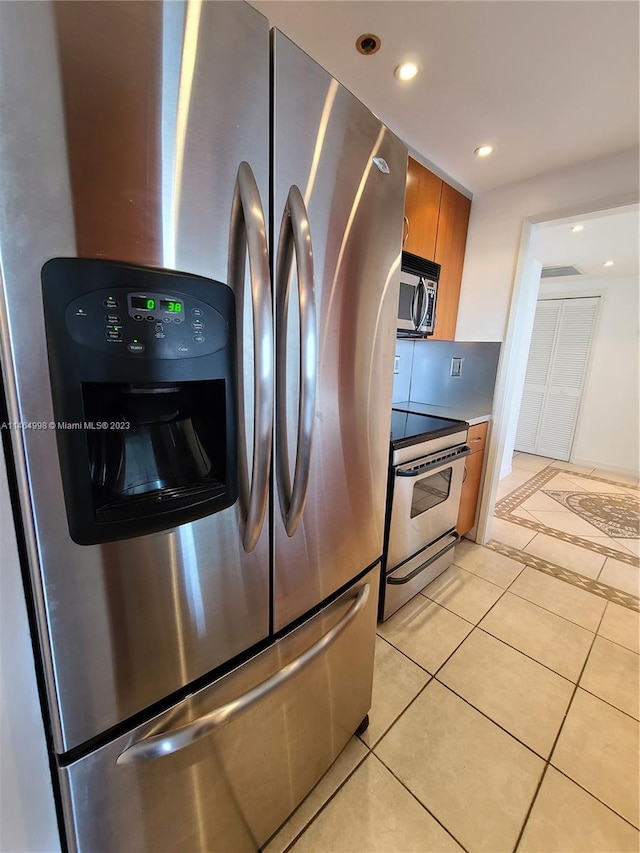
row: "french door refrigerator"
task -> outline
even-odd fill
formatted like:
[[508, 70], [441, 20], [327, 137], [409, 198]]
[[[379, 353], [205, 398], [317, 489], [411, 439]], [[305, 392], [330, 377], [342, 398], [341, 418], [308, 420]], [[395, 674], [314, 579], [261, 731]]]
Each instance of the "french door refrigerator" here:
[[5, 406], [3, 437], [12, 478], [56, 790], [66, 845], [83, 851], [244, 851], [263, 845], [326, 770], [369, 711], [386, 482], [393, 354], [407, 149], [363, 105], [247, 4], [238, 2], [79, 2], [0, 3], [2, 366]]

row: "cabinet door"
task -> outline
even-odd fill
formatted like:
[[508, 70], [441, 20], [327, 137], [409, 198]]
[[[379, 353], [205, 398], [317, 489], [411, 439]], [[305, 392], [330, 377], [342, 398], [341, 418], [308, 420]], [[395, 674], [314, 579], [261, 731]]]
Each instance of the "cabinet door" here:
[[465, 472], [456, 529], [462, 537], [474, 526], [483, 465], [484, 451], [479, 451], [466, 457], [465, 464]]
[[404, 250], [429, 260], [434, 260], [441, 192], [443, 185], [443, 181], [417, 162], [409, 158], [408, 165], [405, 205], [405, 216], [409, 223], [405, 222], [405, 231], [406, 239], [403, 246]]
[[433, 339], [453, 340], [455, 336], [463, 263], [466, 243], [471, 201], [452, 187], [443, 182], [442, 189], [434, 260], [441, 265], [436, 314], [437, 319]]

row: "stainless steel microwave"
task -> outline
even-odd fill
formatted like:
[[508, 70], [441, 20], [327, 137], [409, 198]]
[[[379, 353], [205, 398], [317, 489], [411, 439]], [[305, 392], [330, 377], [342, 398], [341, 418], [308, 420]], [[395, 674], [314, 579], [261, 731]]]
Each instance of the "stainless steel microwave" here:
[[403, 250], [400, 283], [397, 325], [397, 334], [404, 337], [419, 336], [427, 336], [433, 334], [436, 322], [436, 312], [437, 294], [440, 265]]

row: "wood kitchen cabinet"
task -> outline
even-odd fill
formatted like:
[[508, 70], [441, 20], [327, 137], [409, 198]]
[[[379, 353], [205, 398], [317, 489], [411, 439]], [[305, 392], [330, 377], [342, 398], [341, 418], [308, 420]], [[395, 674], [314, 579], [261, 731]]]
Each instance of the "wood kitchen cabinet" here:
[[436, 322], [433, 339], [453, 340], [455, 336], [463, 266], [471, 204], [470, 200], [449, 185], [443, 182], [434, 259], [441, 267], [436, 307]]
[[403, 249], [428, 260], [435, 260], [436, 242], [440, 204], [440, 199], [443, 181], [410, 157], [408, 163], [405, 203], [404, 243]]
[[474, 527], [476, 516], [483, 469], [484, 455], [488, 426], [486, 421], [469, 427], [467, 442], [472, 452], [465, 459], [465, 469], [459, 511], [456, 528], [458, 533], [463, 536]]
[[404, 250], [440, 264], [441, 268], [436, 311], [436, 322], [433, 339], [453, 340], [455, 336], [463, 263], [471, 204], [470, 200], [416, 161], [409, 157], [405, 201]]

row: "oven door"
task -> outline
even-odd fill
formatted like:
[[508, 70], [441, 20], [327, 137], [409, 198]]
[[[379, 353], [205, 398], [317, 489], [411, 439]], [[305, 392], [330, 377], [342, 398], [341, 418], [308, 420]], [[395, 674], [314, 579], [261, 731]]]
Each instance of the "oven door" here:
[[464, 472], [464, 458], [471, 453], [468, 446], [462, 445], [426, 456], [396, 467], [393, 472], [394, 479], [387, 560], [387, 572], [391, 571], [401, 563], [455, 527], [457, 519]]

